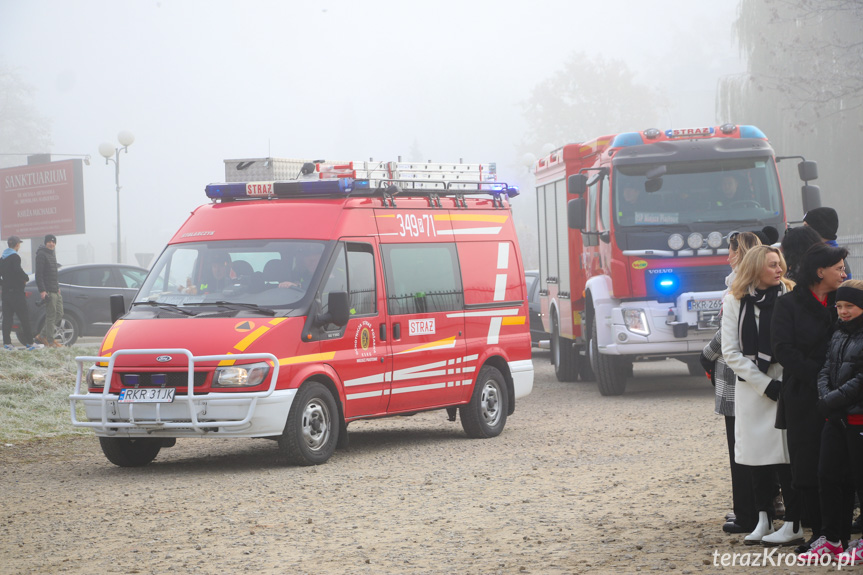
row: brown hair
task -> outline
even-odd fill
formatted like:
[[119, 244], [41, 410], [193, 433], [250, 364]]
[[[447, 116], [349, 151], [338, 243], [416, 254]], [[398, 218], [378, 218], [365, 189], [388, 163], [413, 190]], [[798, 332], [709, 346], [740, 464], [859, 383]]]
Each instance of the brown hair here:
[[789, 290], [795, 284], [783, 276], [787, 271], [786, 263], [780, 250], [772, 246], [756, 245], [748, 250], [746, 254], [738, 264], [736, 271], [736, 276], [731, 286], [731, 292], [737, 300], [742, 299], [744, 295], [754, 292], [758, 283], [760, 275], [766, 265], [768, 254], [773, 253], [778, 254], [780, 266], [783, 271], [782, 281]]

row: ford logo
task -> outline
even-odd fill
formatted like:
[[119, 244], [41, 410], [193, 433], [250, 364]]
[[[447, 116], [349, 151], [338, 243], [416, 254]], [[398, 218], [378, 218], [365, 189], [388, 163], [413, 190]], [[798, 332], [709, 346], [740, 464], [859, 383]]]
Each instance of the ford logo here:
[[167, 355], [164, 355], [156, 357], [156, 361], [161, 362], [168, 362], [172, 360], [172, 356]]

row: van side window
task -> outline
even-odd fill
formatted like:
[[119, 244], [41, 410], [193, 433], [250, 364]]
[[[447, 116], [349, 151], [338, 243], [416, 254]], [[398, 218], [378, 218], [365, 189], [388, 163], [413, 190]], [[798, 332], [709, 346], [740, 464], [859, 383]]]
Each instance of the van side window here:
[[376, 297], [374, 256], [371, 244], [347, 243], [348, 283], [349, 287], [350, 303], [353, 314], [358, 315], [376, 314]]
[[461, 277], [455, 244], [439, 243], [437, 244], [416, 244], [386, 245], [381, 247], [386, 275], [388, 310], [391, 315], [463, 310], [464, 298]]

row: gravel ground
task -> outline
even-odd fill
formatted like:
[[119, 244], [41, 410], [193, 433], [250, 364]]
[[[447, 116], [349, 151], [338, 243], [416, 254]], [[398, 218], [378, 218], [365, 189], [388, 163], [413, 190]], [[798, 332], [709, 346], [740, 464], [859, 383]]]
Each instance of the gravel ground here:
[[430, 573], [524, 573], [745, 572], [774, 573], [834, 571], [834, 567], [722, 567], [723, 554], [744, 553], [735, 560], [753, 562], [763, 548], [743, 547], [741, 537], [722, 534], [720, 526], [731, 504], [723, 421], [713, 413], [713, 390], [705, 378], [688, 377], [685, 365], [671, 360], [638, 366], [624, 397], [601, 398], [594, 384], [556, 382], [545, 351], [535, 351], [536, 382], [532, 395], [520, 400], [502, 435], [488, 440], [467, 440], [459, 424], [448, 422], [443, 411], [351, 424], [349, 450], [339, 451], [326, 465], [309, 468], [283, 466], [275, 442], [264, 440], [180, 440], [144, 469], [121, 469], [107, 462], [93, 437], [28, 442], [0, 447], [0, 572], [5, 574], [62, 573]]

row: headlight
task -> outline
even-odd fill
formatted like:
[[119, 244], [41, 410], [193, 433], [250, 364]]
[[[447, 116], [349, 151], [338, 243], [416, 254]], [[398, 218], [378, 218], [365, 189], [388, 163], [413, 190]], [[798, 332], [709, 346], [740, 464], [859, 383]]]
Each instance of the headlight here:
[[707, 238], [707, 242], [708, 246], [715, 249], [720, 247], [722, 245], [723, 237], [721, 233], [717, 231], [714, 231], [709, 234]]
[[690, 248], [694, 250], [700, 249], [704, 243], [703, 235], [697, 232], [694, 232], [689, 235], [687, 239], [687, 243]]
[[650, 333], [649, 327], [648, 327], [644, 310], [639, 308], [627, 308], [622, 310], [624, 323], [629, 331], [633, 333], [646, 336]]
[[89, 370], [86, 376], [88, 387], [104, 387], [107, 374], [107, 368], [94, 365]]
[[684, 244], [684, 240], [682, 234], [676, 233], [671, 235], [668, 239], [668, 245], [670, 249], [677, 251], [683, 248]]
[[229, 366], [217, 368], [215, 372], [212, 385], [215, 387], [252, 387], [261, 384], [265, 379], [268, 374], [270, 368], [268, 364], [263, 363], [250, 364], [238, 366]]

